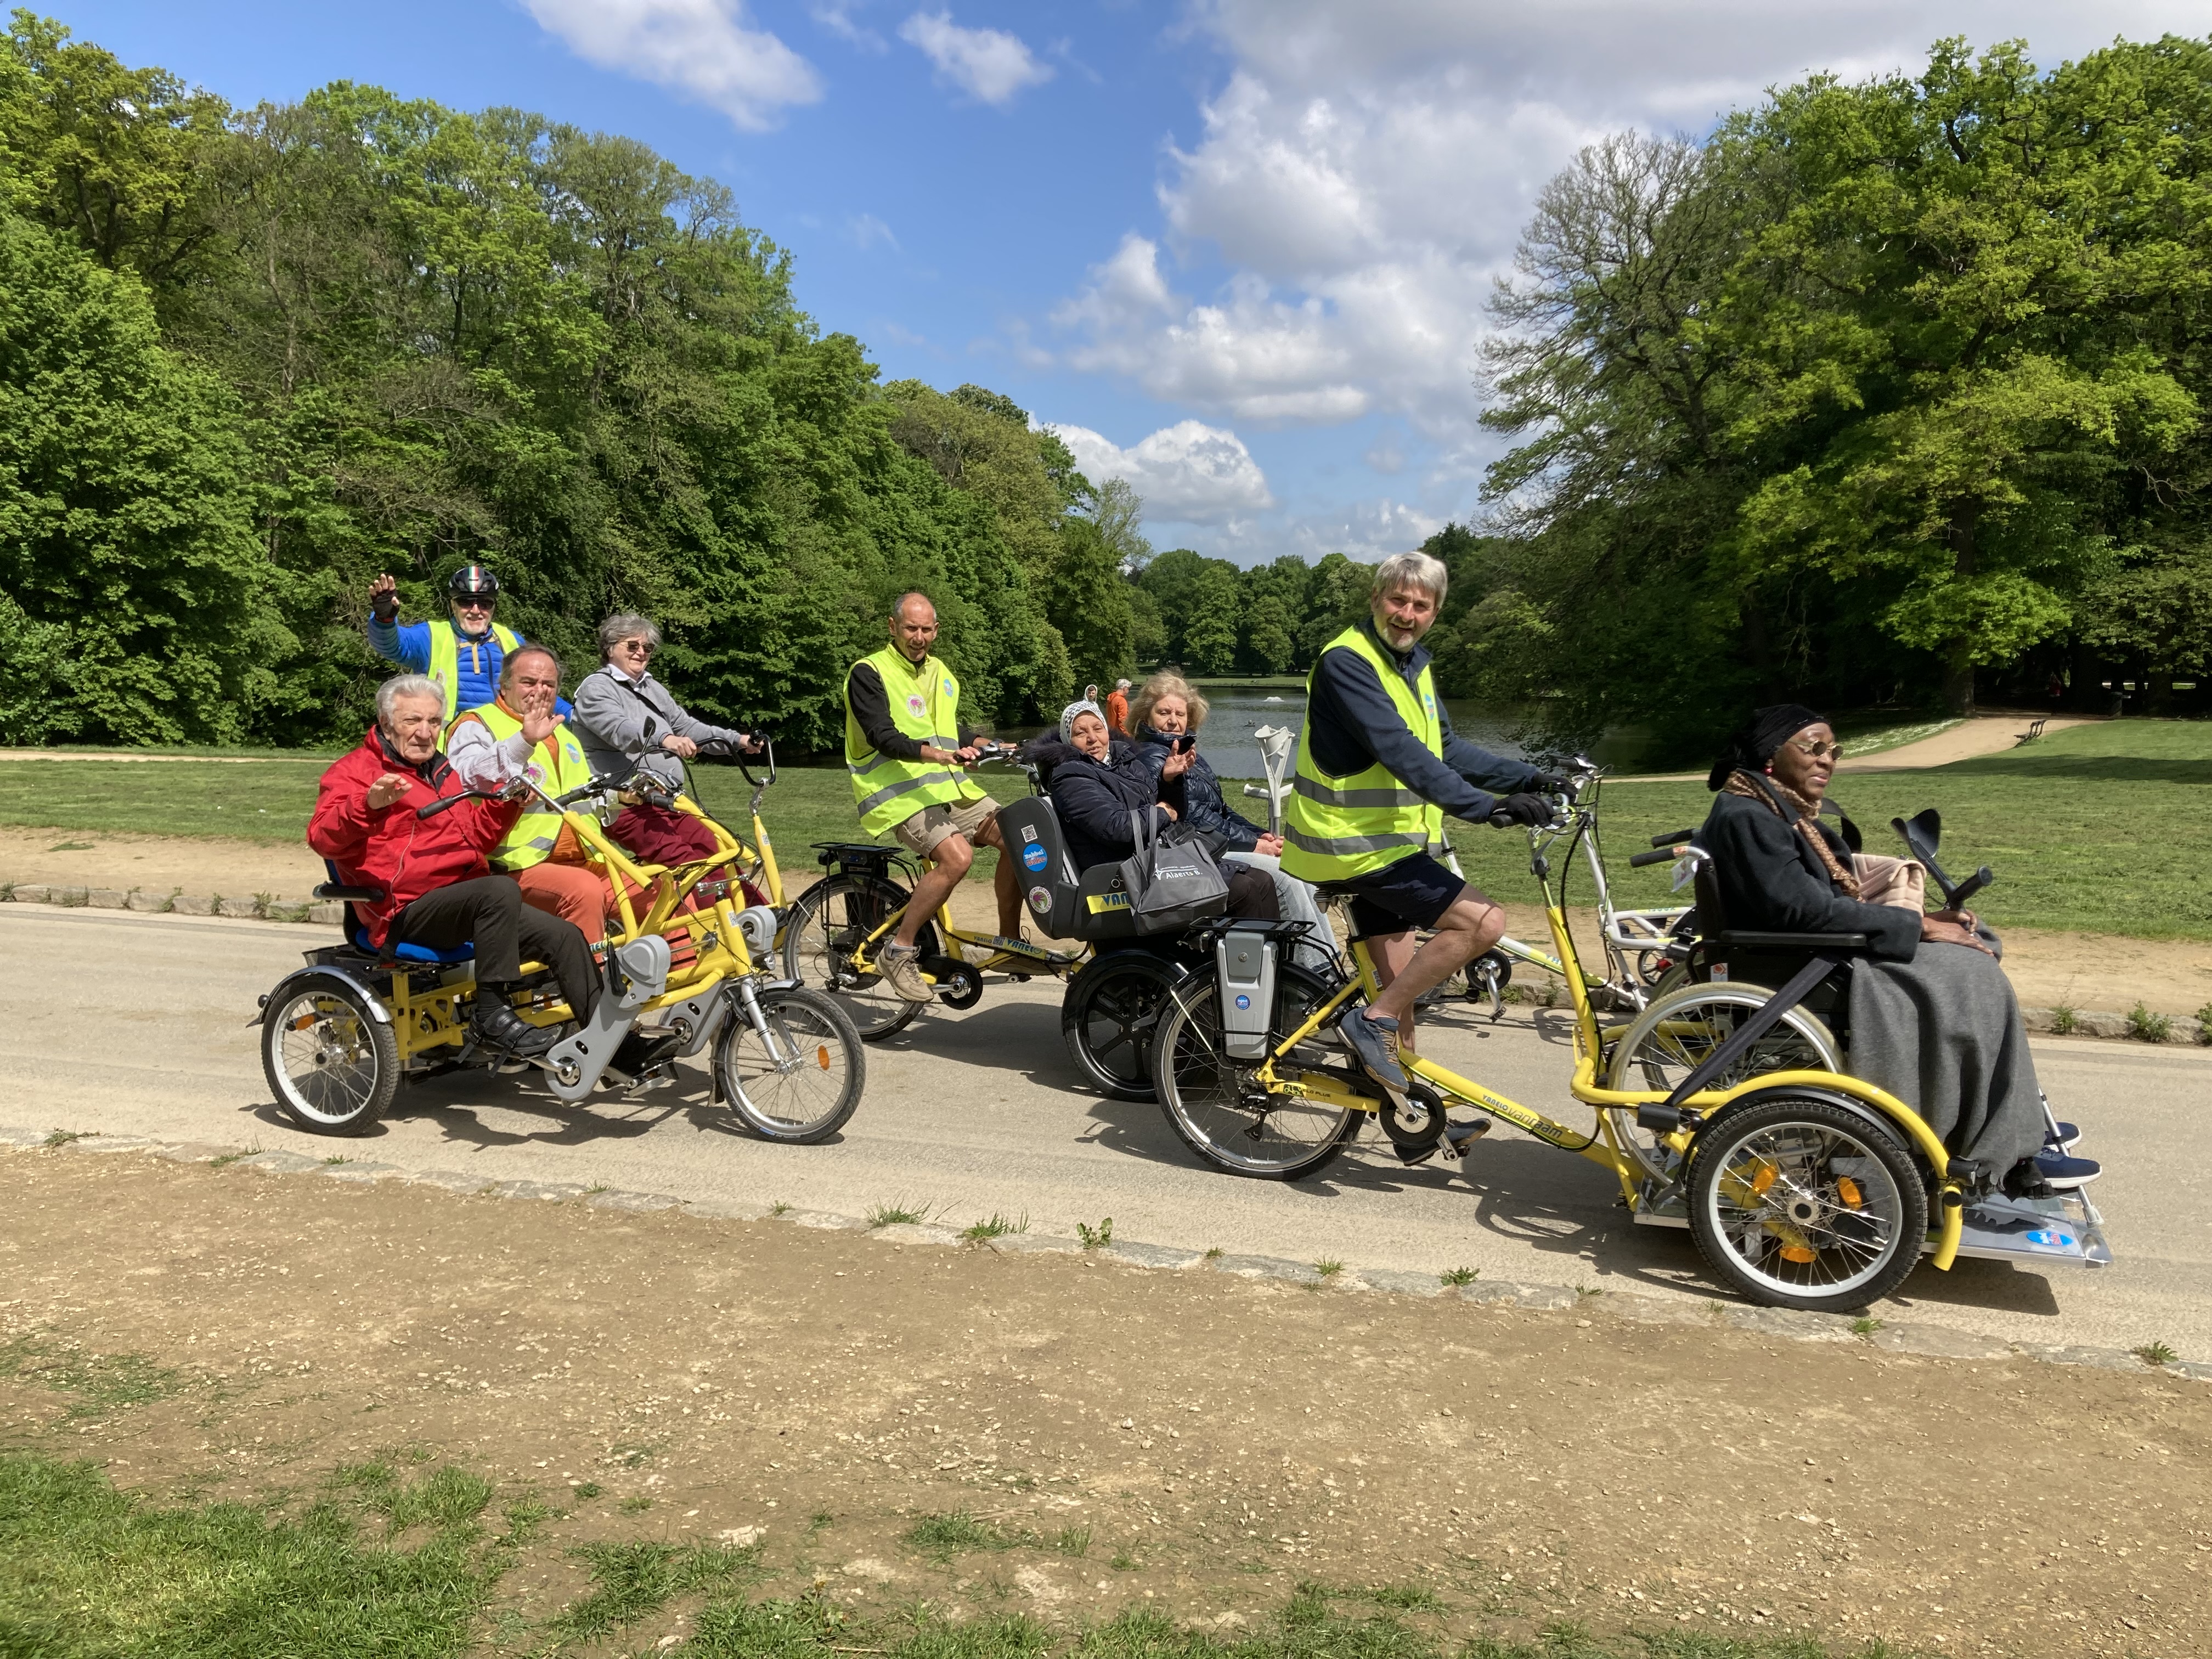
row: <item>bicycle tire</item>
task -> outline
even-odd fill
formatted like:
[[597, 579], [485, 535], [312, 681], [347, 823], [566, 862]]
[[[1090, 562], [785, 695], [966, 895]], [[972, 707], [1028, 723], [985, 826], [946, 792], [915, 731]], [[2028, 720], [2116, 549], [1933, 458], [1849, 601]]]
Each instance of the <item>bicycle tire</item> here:
[[1123, 950], [1096, 957], [1073, 976], [1063, 998], [1060, 1028], [1070, 1055], [1087, 1082], [1111, 1098], [1150, 1102], [1157, 1097], [1152, 1075], [1151, 1050], [1170, 988], [1182, 975], [1175, 965], [1145, 950]]
[[[1244, 1077], [1253, 1068], [1222, 1055], [1218, 981], [1203, 972], [1186, 979], [1171, 996], [1152, 1043], [1153, 1085], [1164, 1114], [1178, 1137], [1198, 1156], [1225, 1172], [1251, 1178], [1290, 1181], [1310, 1176], [1335, 1159], [1357, 1134], [1364, 1114], [1352, 1109], [1316, 1106], [1293, 1097], [1264, 1096], [1275, 1103], [1256, 1112], [1244, 1103]], [[1278, 1046], [1337, 988], [1295, 964], [1279, 964], [1269, 1042]], [[1304, 1070], [1352, 1070], [1333, 1031], [1325, 1027], [1296, 1053]]]
[[1731, 1107], [1700, 1133], [1692, 1149], [1689, 1186], [1692, 1231], [1701, 1255], [1732, 1290], [1762, 1305], [1825, 1312], [1854, 1312], [1892, 1293], [1917, 1266], [1928, 1226], [1928, 1200], [1921, 1173], [1904, 1143], [1868, 1115], [1832, 1100], [1794, 1091]]
[[273, 998], [262, 1019], [262, 1056], [265, 1077], [281, 1111], [293, 1124], [309, 1133], [357, 1137], [380, 1120], [396, 1096], [401, 1070], [397, 1039], [392, 1026], [379, 1020], [362, 995], [340, 979], [315, 975], [299, 981], [280, 1003]]
[[841, 870], [809, 889], [791, 908], [784, 929], [781, 957], [784, 975], [823, 993], [845, 1008], [856, 1032], [863, 1041], [882, 1041], [908, 1026], [927, 1006], [901, 999], [873, 973], [855, 976], [849, 967], [851, 947], [910, 899], [906, 890], [888, 881]]
[[784, 1066], [775, 1064], [742, 1004], [732, 1006], [718, 1037], [714, 1054], [715, 1074], [730, 1109], [755, 1133], [779, 1144], [811, 1146], [840, 1131], [854, 1112], [866, 1087], [866, 1048], [848, 1012], [827, 994], [805, 987], [785, 987], [757, 992], [763, 1013], [779, 1046], [788, 1049]]

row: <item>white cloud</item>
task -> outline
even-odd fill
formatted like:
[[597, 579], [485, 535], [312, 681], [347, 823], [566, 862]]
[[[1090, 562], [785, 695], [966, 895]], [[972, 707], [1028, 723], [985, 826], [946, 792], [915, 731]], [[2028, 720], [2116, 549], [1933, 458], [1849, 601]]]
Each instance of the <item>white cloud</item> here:
[[811, 0], [807, 9], [811, 19], [850, 44], [872, 52], [879, 53], [888, 51], [888, 45], [878, 32], [858, 23], [852, 15], [858, 3], [865, 3], [865, 0]]
[[857, 247], [865, 252], [881, 243], [896, 252], [901, 248], [897, 238], [887, 223], [873, 214], [861, 213], [848, 217], [847, 234]]
[[784, 107], [817, 101], [823, 93], [822, 80], [812, 66], [771, 33], [749, 28], [741, 0], [522, 0], [532, 16], [586, 61], [681, 92], [721, 112], [743, 130], [764, 131], [775, 125]]
[[899, 36], [927, 55], [941, 77], [981, 102], [1003, 107], [1024, 88], [1052, 79], [1055, 70], [1037, 60], [1023, 40], [1007, 32], [986, 27], [970, 28], [954, 24], [949, 11], [929, 13], [916, 11], [900, 27]]
[[1047, 426], [1067, 445], [1082, 472], [1095, 483], [1113, 478], [1126, 479], [1143, 499], [1147, 520], [1223, 525], [1275, 505], [1263, 472], [1235, 432], [1188, 420], [1152, 433], [1125, 450], [1091, 428], [1058, 424]]
[[1960, 32], [1978, 45], [2025, 34], [2046, 64], [2111, 40], [2203, 32], [2201, 3], [2125, 0], [2094, 10], [2061, 0], [1559, 0], [1540, 8], [1516, 0], [1193, 0], [1196, 26], [1224, 50], [1233, 67], [1200, 112], [1196, 142], [1169, 149], [1158, 192], [1162, 229], [1133, 229], [1054, 313], [1060, 362], [1133, 384], [1156, 398], [1245, 422], [1334, 424], [1376, 413], [1397, 416], [1440, 450], [1442, 469], [1469, 471], [1492, 447], [1480, 432], [1474, 365], [1492, 277], [1506, 268], [1538, 189], [1583, 144], [1619, 128], [1703, 132], [1718, 115], [1815, 69], [1855, 76], [1919, 65], [1934, 39]]

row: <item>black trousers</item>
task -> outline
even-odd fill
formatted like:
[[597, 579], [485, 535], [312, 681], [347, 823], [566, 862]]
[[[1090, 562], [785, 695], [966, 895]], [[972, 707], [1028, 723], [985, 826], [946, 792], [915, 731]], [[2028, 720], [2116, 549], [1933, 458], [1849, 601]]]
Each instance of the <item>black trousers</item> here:
[[1245, 864], [1225, 864], [1221, 866], [1228, 886], [1227, 914], [1243, 919], [1280, 920], [1279, 899], [1273, 880], [1267, 872]]
[[543, 963], [552, 969], [571, 1010], [580, 1019], [587, 1018], [602, 986], [586, 937], [572, 922], [524, 904], [518, 884], [503, 876], [488, 875], [433, 890], [410, 902], [392, 921], [391, 938], [440, 950], [473, 943], [478, 986], [501, 992], [520, 979], [524, 959]]

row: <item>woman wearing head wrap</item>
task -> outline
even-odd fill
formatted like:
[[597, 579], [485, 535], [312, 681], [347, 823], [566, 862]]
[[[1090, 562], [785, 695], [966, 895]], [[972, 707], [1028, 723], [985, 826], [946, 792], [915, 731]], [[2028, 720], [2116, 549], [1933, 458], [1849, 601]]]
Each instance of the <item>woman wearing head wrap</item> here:
[[1823, 801], [1841, 750], [1826, 716], [1797, 703], [1757, 709], [1707, 777], [1717, 798], [1696, 840], [1710, 854], [1729, 928], [1746, 931], [1860, 933], [1869, 937], [1868, 954], [1851, 964], [1849, 1070], [1911, 1104], [1957, 1155], [1981, 1161], [2015, 1194], [2049, 1185], [2078, 1186], [2098, 1173], [2097, 1166], [2045, 1146], [2046, 1118], [2011, 985], [1966, 911], [1921, 914], [1918, 905], [1867, 902], [1854, 859], [1855, 830], [1838, 814], [1844, 834], [1822, 821]]
[[[1184, 803], [1182, 781], [1190, 760], [1188, 751], [1170, 763], [1158, 780], [1135, 744], [1111, 734], [1099, 705], [1087, 698], [1068, 705], [1061, 715], [1059, 738], [1047, 734], [1030, 750], [1054, 809], [1070, 857], [1079, 870], [1127, 859], [1136, 851], [1133, 817], [1150, 812], [1155, 830], [1164, 830], [1180, 817]], [[1230, 888], [1229, 912], [1234, 915], [1279, 918], [1273, 883], [1265, 872], [1237, 865], [1223, 870]]]

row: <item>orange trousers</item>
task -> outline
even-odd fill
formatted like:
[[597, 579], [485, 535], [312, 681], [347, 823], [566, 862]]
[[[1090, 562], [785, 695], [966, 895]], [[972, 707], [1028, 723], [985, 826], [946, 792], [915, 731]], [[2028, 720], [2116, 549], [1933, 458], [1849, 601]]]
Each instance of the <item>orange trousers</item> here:
[[547, 860], [509, 875], [521, 889], [524, 902], [535, 908], [559, 916], [576, 926], [591, 943], [596, 944], [606, 937], [609, 921], [617, 913], [609, 882], [586, 866]]

